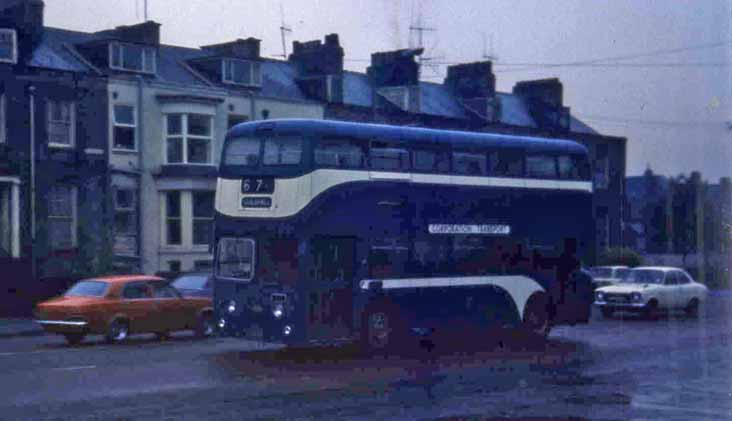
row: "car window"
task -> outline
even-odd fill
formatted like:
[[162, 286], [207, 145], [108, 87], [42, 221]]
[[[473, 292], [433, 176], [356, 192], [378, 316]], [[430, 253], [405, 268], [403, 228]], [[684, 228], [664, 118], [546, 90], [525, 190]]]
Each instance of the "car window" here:
[[150, 294], [149, 289], [147, 284], [143, 282], [136, 282], [132, 283], [128, 283], [125, 287], [122, 294], [123, 298], [130, 299], [135, 299], [150, 298]]
[[663, 282], [667, 285], [677, 285], [678, 281], [676, 272], [670, 272], [666, 273], [665, 282]]
[[179, 277], [172, 282], [172, 286], [179, 289], [203, 289], [209, 287], [208, 280], [208, 276], [204, 275], [184, 275]]
[[100, 297], [104, 295], [107, 289], [108, 284], [105, 282], [90, 280], [80, 281], [70, 288], [65, 294], [67, 296], [77, 296], [96, 297]]
[[687, 284], [691, 282], [691, 281], [690, 277], [685, 273], [680, 271], [675, 273], [677, 274], [676, 275], [678, 284]]
[[619, 268], [615, 270], [615, 276], [613, 277], [620, 279], [625, 279], [627, 276], [630, 270], [625, 268]]
[[152, 283], [153, 291], [153, 298], [178, 298], [179, 296], [175, 289], [168, 285], [160, 282]]

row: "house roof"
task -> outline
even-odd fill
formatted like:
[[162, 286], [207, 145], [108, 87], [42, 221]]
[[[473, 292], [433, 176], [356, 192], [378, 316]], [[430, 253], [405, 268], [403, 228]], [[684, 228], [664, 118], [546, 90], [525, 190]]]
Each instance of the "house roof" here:
[[[256, 90], [250, 90], [244, 87], [233, 87], [216, 80], [210, 80], [190, 66], [190, 62], [199, 59], [212, 57], [213, 52], [202, 49], [174, 46], [161, 44], [157, 49], [157, 70], [155, 75], [144, 75], [147, 79], [195, 88], [216, 89], [249, 92], [265, 97], [301, 101], [311, 100], [297, 85], [297, 70], [292, 62], [264, 58], [260, 60], [262, 72], [262, 86]], [[103, 32], [89, 33], [46, 27], [41, 44], [36, 49], [30, 61], [31, 66], [64, 71], [125, 75], [105, 68], [97, 68], [87, 60], [75, 46], [113, 40], [113, 34]], [[472, 114], [451, 91], [449, 87], [443, 84], [428, 82], [419, 82], [419, 112], [426, 115], [462, 120], [470, 119]], [[366, 74], [346, 70], [343, 74], [343, 104], [368, 108], [374, 105], [375, 88]], [[532, 117], [524, 100], [516, 94], [498, 92], [496, 96], [500, 107], [500, 123], [513, 126], [535, 128], [539, 125]], [[575, 133], [598, 134], [594, 129], [575, 117], [570, 117], [570, 130]]]

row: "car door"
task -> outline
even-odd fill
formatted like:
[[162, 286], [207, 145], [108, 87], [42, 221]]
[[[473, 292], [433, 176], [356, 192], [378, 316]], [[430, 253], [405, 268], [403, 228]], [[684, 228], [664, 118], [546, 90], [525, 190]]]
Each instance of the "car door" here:
[[698, 285], [692, 282], [691, 276], [682, 271], [678, 271], [679, 285], [679, 298], [680, 300], [678, 304], [679, 308], [685, 308], [692, 299], [693, 298], [699, 295], [698, 292]]
[[153, 292], [153, 296], [157, 309], [156, 321], [155, 322], [157, 331], [164, 332], [180, 330], [184, 329], [188, 323], [187, 309], [183, 300], [178, 292], [171, 286], [164, 282], [160, 281], [151, 283]]
[[121, 294], [120, 307], [121, 313], [125, 315], [129, 321], [129, 325], [130, 331], [136, 333], [153, 331], [155, 327], [157, 313], [157, 309], [153, 299], [151, 289], [147, 282], [141, 281], [134, 281], [125, 284]]
[[668, 298], [668, 308], [679, 308], [683, 299], [683, 290], [680, 284], [681, 280], [677, 271], [669, 271], [666, 275], [667, 284], [665, 290], [666, 288], [666, 294]]
[[673, 299], [673, 291], [675, 287], [675, 283], [676, 281], [675, 276], [672, 275], [672, 272], [665, 272], [663, 281], [658, 289], [658, 295], [659, 307], [664, 309], [673, 308], [674, 304]]

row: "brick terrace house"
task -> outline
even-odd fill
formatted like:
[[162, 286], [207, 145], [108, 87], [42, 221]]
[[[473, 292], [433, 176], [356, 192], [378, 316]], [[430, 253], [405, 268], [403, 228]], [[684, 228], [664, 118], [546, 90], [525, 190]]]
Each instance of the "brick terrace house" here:
[[516, 83], [511, 93], [497, 92], [495, 86], [495, 78], [490, 61], [454, 65], [448, 67], [448, 73], [443, 83], [432, 83], [419, 80], [419, 66], [415, 59], [423, 52], [419, 49], [408, 49], [372, 54], [371, 63], [365, 74], [343, 70], [344, 53], [337, 34], [330, 34], [322, 41], [294, 42], [289, 61], [296, 67], [299, 85], [310, 97], [324, 102], [326, 119], [372, 122], [449, 129], [565, 138], [577, 141], [588, 147], [593, 164], [594, 196], [594, 209], [596, 225], [596, 251], [623, 244], [621, 225], [624, 218], [626, 138], [602, 135], [572, 115], [563, 102], [563, 86], [557, 78]]
[[90, 70], [84, 63], [64, 51], [64, 47], [49, 48], [43, 24], [43, 2], [38, 0], [19, 0], [4, 3], [0, 11], [0, 258], [3, 276], [0, 298], [31, 294], [30, 289], [40, 285], [30, 283], [31, 278], [46, 279], [67, 276], [77, 261], [76, 269], [93, 269], [102, 255], [103, 236], [99, 235], [105, 225], [107, 186], [107, 156], [105, 143], [106, 121], [99, 119], [96, 110], [105, 107], [103, 85], [87, 77]]

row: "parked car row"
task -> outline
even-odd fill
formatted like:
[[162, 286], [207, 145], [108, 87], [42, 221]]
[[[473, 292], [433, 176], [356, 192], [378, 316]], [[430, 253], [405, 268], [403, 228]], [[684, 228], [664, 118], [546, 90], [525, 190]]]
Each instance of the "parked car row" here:
[[79, 344], [87, 335], [102, 334], [110, 342], [123, 342], [130, 334], [153, 333], [164, 339], [173, 331], [192, 330], [200, 337], [211, 336], [214, 332], [212, 298], [210, 275], [204, 273], [184, 274], [171, 282], [160, 277], [143, 275], [119, 276], [108, 276], [78, 281], [63, 295], [38, 304], [35, 311], [35, 318], [47, 332], [64, 335], [69, 344]]

